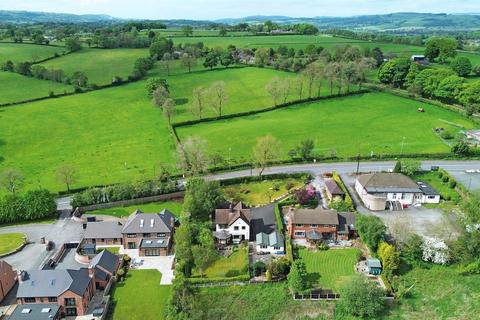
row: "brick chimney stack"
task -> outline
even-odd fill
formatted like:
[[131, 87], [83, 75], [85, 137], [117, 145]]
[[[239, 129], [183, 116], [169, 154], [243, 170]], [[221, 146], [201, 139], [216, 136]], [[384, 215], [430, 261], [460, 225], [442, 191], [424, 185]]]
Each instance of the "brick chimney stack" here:
[[88, 270], [88, 274], [90, 278], [93, 278], [94, 276], [95, 271], [93, 266], [91, 265], [89, 265]]

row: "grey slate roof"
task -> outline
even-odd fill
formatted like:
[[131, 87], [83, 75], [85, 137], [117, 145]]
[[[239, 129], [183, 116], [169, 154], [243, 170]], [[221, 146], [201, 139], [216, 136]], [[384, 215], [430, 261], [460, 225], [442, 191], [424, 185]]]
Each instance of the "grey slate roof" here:
[[25, 272], [24, 279], [23, 281], [19, 281], [19, 285], [17, 293], [17, 298], [30, 297], [56, 297], [69, 290], [79, 295], [83, 295], [91, 279], [88, 274], [88, 269], [83, 268], [79, 270], [36, 270]]
[[355, 226], [356, 218], [355, 214], [348, 212], [339, 212], [338, 215], [339, 222], [338, 233], [349, 233], [349, 231], [351, 231], [356, 230]]
[[319, 208], [314, 209], [296, 209], [293, 213], [293, 224], [313, 224], [334, 225], [338, 225], [339, 221], [337, 212], [333, 210], [327, 210]]
[[148, 213], [144, 213], [139, 210], [137, 210], [129, 216], [122, 230], [122, 233], [170, 233], [173, 228], [172, 222], [174, 223], [175, 219], [173, 214], [169, 210], [165, 209], [158, 213], [153, 214]]
[[269, 234], [263, 233], [258, 233], [256, 236], [256, 244], [259, 245], [263, 245], [275, 247], [283, 247], [284, 245], [284, 237], [279, 232], [275, 231]]
[[104, 221], [100, 222], [87, 222], [87, 226], [85, 232], [84, 239], [111, 239], [118, 238], [116, 239], [122, 238], [122, 233], [123, 226], [119, 222], [111, 221]]
[[107, 250], [104, 250], [98, 254], [91, 260], [90, 265], [91, 266], [98, 269], [97, 267], [99, 266], [108, 271], [112, 273], [114, 273], [118, 264], [120, 258], [116, 255]]
[[344, 192], [337, 183], [334, 179], [326, 179], [325, 182], [325, 187], [327, 188], [331, 195], [335, 196], [336, 195], [342, 195], [342, 197], [345, 193]]
[[372, 173], [360, 175], [357, 179], [359, 182], [368, 193], [387, 193], [391, 192], [406, 193], [420, 193], [421, 191], [417, 184], [413, 180], [406, 176], [400, 173]]
[[251, 209], [251, 214], [252, 218], [250, 222], [251, 224], [251, 235], [255, 236], [260, 233], [264, 233], [269, 234], [277, 229], [277, 224], [275, 212], [275, 204], [271, 204], [266, 206], [254, 208]]
[[436, 196], [441, 194], [436, 190], [429, 184], [422, 181], [417, 182], [417, 183], [420, 189], [423, 193], [425, 195], [432, 195]]
[[[40, 303], [38, 304], [31, 304], [17, 305], [17, 306], [12, 314], [9, 318], [9, 320], [50, 320], [54, 318], [59, 312], [60, 306], [56, 304], [46, 304]], [[29, 312], [26, 312], [27, 310], [28, 308]], [[22, 313], [23, 309], [25, 312]]]

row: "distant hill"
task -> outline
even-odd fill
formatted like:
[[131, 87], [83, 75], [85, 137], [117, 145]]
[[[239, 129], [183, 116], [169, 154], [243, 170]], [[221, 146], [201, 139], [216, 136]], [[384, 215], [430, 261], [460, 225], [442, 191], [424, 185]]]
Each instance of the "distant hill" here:
[[39, 12], [21, 11], [10, 11], [0, 10], [0, 23], [15, 23], [15, 24], [56, 22], [57, 23], [89, 23], [111, 21], [120, 21], [120, 19], [115, 18], [108, 15], [97, 15], [93, 14], [81, 15], [58, 13]]
[[393, 14], [375, 15], [369, 15], [346, 17], [324, 17], [302, 18], [296, 18], [280, 16], [253, 16], [237, 19], [221, 19], [214, 21], [219, 23], [234, 24], [245, 22], [248, 23], [261, 23], [271, 19], [274, 22], [283, 24], [306, 23], [314, 24], [322, 29], [337, 28], [341, 28], [371, 30], [408, 30], [417, 29], [468, 30], [480, 28], [480, 15], [472, 13], [460, 14], [441, 14], [419, 13], [391, 13]]

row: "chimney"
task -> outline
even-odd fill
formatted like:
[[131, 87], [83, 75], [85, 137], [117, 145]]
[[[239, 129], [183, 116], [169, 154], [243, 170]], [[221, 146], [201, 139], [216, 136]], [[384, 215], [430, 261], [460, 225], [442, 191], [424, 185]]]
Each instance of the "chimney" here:
[[170, 224], [172, 228], [173, 228], [175, 224], [174, 218], [172, 215], [170, 218]]
[[231, 213], [232, 211], [233, 213], [233, 203], [230, 203], [229, 208]]
[[93, 278], [94, 276], [95, 271], [93, 266], [91, 265], [89, 265], [88, 270], [88, 274], [90, 278]]

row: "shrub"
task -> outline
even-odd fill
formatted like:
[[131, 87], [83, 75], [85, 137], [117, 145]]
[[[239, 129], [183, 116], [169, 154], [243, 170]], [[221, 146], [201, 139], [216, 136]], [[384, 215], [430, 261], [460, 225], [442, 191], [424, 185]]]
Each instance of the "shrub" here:
[[442, 180], [444, 183], [448, 183], [449, 181], [449, 177], [447, 176], [443, 176]]
[[51, 216], [56, 210], [55, 196], [45, 189], [39, 189], [28, 191], [22, 195], [8, 195], [0, 199], [0, 223], [6, 223], [23, 221], [39, 219]]
[[318, 244], [317, 249], [321, 251], [326, 251], [330, 249], [330, 248], [326, 243], [322, 242]]
[[453, 189], [455, 188], [457, 184], [455, 180], [451, 180], [449, 183], [449, 187], [452, 189]]
[[255, 276], [259, 276], [260, 275], [267, 270], [267, 267], [265, 263], [261, 261], [256, 261], [258, 262], [255, 262], [252, 268], [253, 273]]

